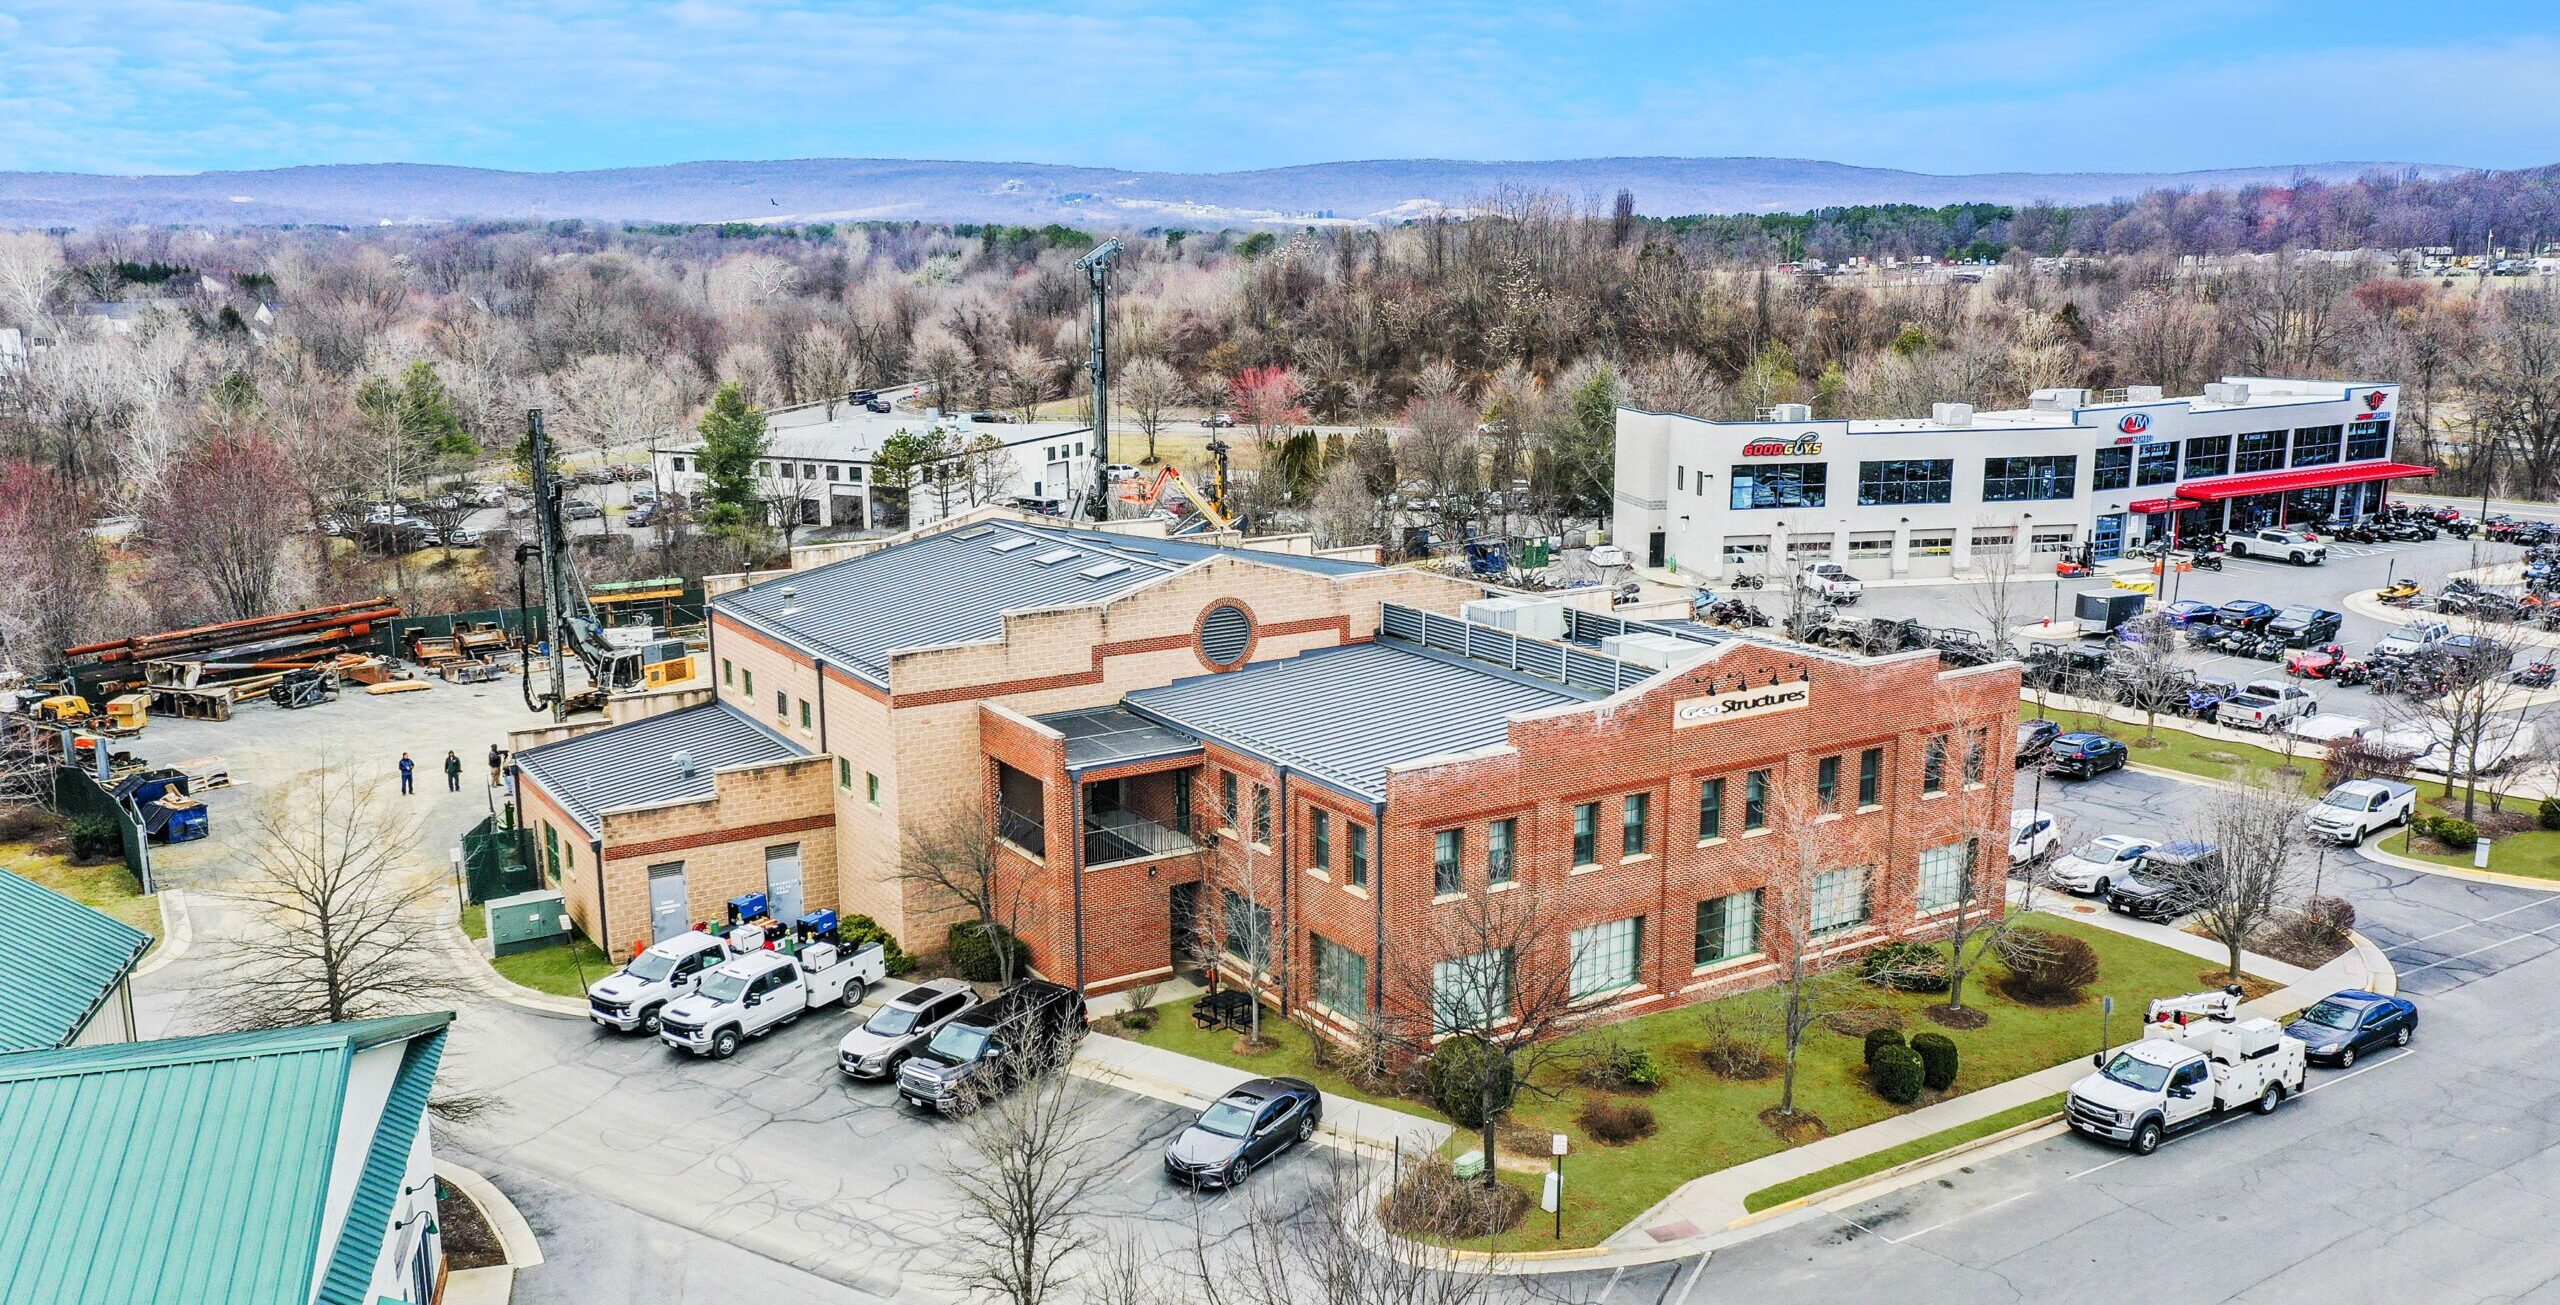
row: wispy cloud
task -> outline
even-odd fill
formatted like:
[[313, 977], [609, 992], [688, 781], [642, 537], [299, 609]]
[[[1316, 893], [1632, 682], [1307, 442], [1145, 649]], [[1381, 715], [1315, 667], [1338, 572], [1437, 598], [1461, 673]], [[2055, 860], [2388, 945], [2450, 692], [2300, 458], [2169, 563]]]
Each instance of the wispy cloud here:
[[1865, 2], [1786, 6], [1598, 0], [1577, 5], [1121, 0], [938, 0], [15, 0], [0, 18], [0, 168], [159, 171], [391, 160], [550, 169], [726, 158], [844, 155], [1021, 160], [1205, 171], [1363, 157], [1529, 158], [1633, 153], [1803, 155], [1937, 171], [2171, 168], [2362, 157], [2516, 166], [2555, 158], [2548, 125], [2560, 119], [2560, 20], [2545, 6], [2490, 0], [2410, 24], [2404, 4], [2216, 0], [2070, 6], [2002, 0], [1958, 8]]

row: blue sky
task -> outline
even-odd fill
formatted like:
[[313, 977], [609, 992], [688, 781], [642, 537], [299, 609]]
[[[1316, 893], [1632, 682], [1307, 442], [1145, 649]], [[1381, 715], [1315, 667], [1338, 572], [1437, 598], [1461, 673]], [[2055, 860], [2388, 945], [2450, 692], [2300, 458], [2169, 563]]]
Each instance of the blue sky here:
[[1508, 159], [1640, 154], [1803, 156], [1938, 172], [2163, 169], [2355, 159], [2517, 166], [2560, 160], [2560, 8], [2502, 0], [2456, 5], [2163, 0], [2134, 4], [1724, 3], [1553, 0], [1543, 5], [1119, 0], [879, 2], [793, 0], [9, 0], [0, 5], [0, 169], [175, 171], [382, 160], [552, 170], [726, 158], [865, 156], [1049, 162], [1202, 171], [1398, 156]]

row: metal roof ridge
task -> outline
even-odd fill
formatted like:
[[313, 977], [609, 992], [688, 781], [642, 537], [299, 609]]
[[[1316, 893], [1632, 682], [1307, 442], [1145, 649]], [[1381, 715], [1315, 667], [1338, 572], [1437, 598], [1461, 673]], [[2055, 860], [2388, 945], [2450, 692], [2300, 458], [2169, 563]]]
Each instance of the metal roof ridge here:
[[[1392, 647], [1400, 652], [1455, 666], [1496, 679], [1553, 692], [1569, 701], [1555, 705], [1572, 705], [1599, 702], [1612, 695], [1559, 680], [1554, 680], [1465, 655], [1431, 647], [1380, 629], [1372, 646]], [[1584, 652], [1593, 657], [1609, 657], [1604, 653], [1572, 644], [1559, 644], [1549, 640], [1529, 641]]]
[[338, 1051], [353, 1052], [440, 1032], [454, 1021], [454, 1012], [440, 1011], [325, 1024], [226, 1032], [16, 1053], [0, 1056], [0, 1083], [97, 1073], [168, 1068], [219, 1061]]

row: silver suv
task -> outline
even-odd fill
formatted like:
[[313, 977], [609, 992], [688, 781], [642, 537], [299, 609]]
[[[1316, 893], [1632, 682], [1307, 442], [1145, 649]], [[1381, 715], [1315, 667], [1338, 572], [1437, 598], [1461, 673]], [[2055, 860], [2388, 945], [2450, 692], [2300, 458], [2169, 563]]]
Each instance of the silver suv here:
[[911, 1054], [951, 1019], [981, 1003], [976, 991], [960, 979], [945, 978], [926, 981], [883, 1003], [866, 1023], [845, 1035], [839, 1046], [839, 1066], [849, 1076], [868, 1079], [892, 1076]]

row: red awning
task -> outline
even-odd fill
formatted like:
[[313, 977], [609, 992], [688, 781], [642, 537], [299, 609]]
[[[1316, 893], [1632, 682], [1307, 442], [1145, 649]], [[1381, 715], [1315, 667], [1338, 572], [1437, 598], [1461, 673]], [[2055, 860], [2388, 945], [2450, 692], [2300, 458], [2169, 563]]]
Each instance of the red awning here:
[[2313, 489], [2400, 478], [2428, 477], [2436, 473], [2432, 467], [2390, 462], [2356, 463], [2227, 476], [2182, 483], [2176, 488], [2179, 498], [2208, 502], [2260, 494]]
[[2133, 501], [2128, 508], [2134, 513], [2146, 515], [2156, 515], [2200, 507], [2202, 503], [2184, 498], [2157, 498]]

